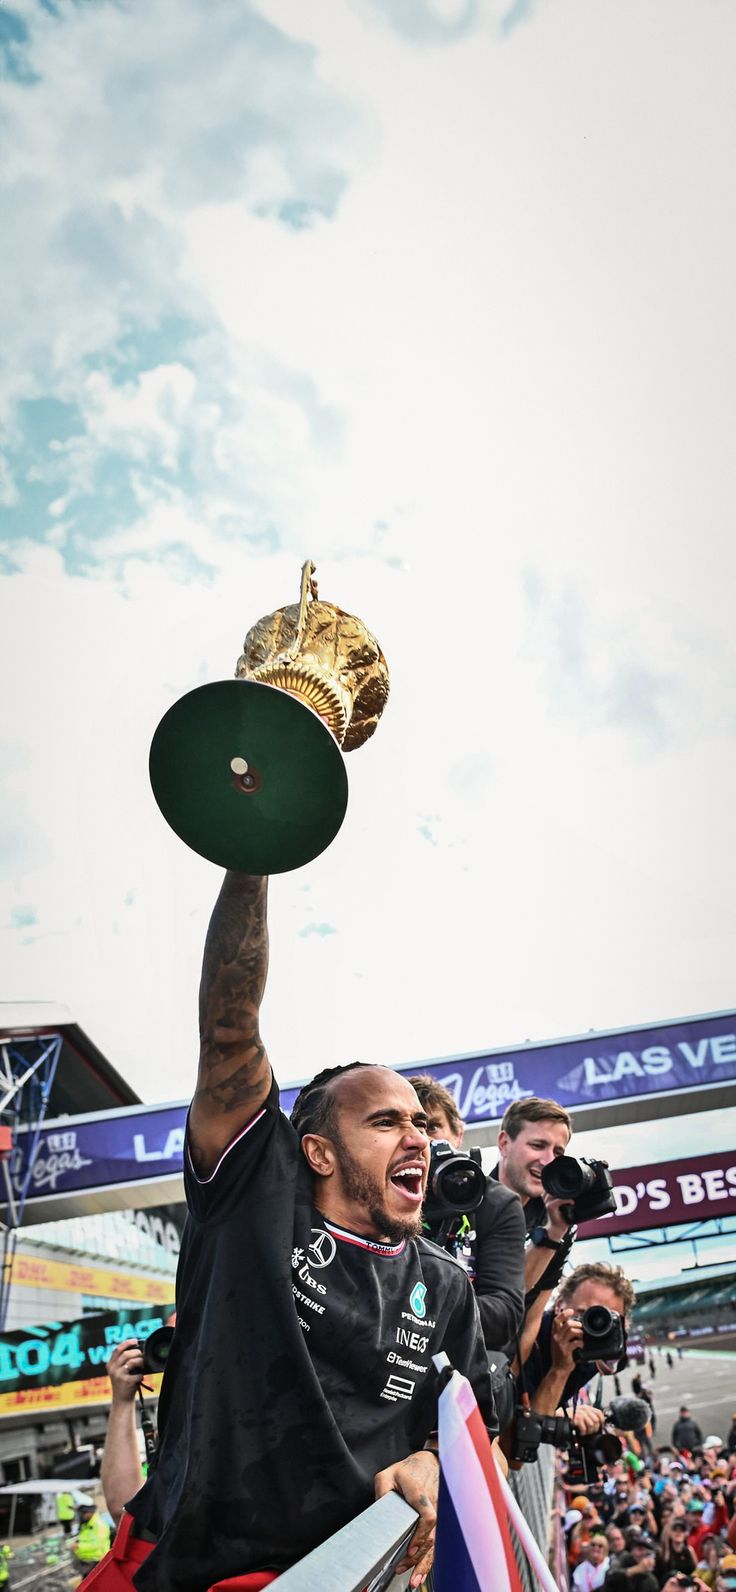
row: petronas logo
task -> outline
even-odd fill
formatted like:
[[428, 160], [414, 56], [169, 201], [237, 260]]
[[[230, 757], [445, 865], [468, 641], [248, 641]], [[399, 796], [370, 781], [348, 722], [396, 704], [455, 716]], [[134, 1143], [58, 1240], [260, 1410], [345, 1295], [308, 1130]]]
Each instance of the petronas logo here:
[[426, 1316], [426, 1306], [425, 1302], [426, 1294], [426, 1285], [421, 1282], [417, 1282], [414, 1287], [410, 1296], [410, 1307], [415, 1316], [422, 1319]]

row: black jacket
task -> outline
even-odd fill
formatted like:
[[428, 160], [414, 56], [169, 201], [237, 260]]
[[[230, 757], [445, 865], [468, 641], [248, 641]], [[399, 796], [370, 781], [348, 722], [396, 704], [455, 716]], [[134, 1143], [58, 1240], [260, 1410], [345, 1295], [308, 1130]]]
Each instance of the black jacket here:
[[525, 1232], [523, 1208], [517, 1194], [488, 1178], [483, 1203], [468, 1219], [475, 1225], [475, 1274], [474, 1285], [486, 1347], [500, 1351], [513, 1339], [520, 1328], [524, 1312], [524, 1246]]
[[701, 1446], [703, 1441], [701, 1429], [691, 1416], [681, 1417], [674, 1423], [671, 1436], [673, 1446], [679, 1450], [686, 1450], [691, 1451], [696, 1447]]

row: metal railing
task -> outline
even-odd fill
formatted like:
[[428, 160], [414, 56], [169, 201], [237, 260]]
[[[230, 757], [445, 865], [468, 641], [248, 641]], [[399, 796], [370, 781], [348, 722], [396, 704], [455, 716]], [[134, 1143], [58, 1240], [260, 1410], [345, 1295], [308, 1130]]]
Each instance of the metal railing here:
[[279, 1592], [329, 1592], [387, 1592], [394, 1580], [394, 1567], [400, 1560], [418, 1519], [416, 1512], [396, 1493], [388, 1493], [279, 1577]]
[[[394, 1579], [394, 1567], [399, 1563], [417, 1520], [416, 1514], [398, 1494], [392, 1493], [382, 1498], [279, 1577], [279, 1592], [313, 1592], [317, 1586], [321, 1592], [396, 1592], [406, 1581]], [[548, 1562], [556, 1561], [553, 1508], [556, 1484], [555, 1455], [552, 1449], [540, 1446], [538, 1461], [510, 1474], [509, 1483], [535, 1539]], [[538, 1592], [538, 1584], [511, 1524], [511, 1534], [523, 1592]]]
[[[523, 1465], [519, 1471], [509, 1473], [508, 1482], [538, 1545], [548, 1562], [554, 1545], [551, 1539], [552, 1508], [555, 1490], [555, 1450], [540, 1444], [537, 1462]], [[530, 1568], [525, 1554], [511, 1525], [511, 1534], [521, 1582], [525, 1592], [538, 1592], [538, 1582]]]

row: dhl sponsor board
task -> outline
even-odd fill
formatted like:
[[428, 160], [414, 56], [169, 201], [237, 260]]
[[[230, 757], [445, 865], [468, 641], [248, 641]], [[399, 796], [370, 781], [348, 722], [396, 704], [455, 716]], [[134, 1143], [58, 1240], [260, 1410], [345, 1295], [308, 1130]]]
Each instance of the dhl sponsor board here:
[[[55, 1386], [25, 1387], [6, 1393], [0, 1393], [0, 1418], [22, 1414], [35, 1414], [48, 1411], [56, 1411], [109, 1403], [111, 1398], [110, 1382], [107, 1375]], [[158, 1397], [162, 1380], [162, 1375], [152, 1375], [147, 1377], [147, 1387], [151, 1392], [144, 1392], [144, 1397]]]
[[92, 1295], [121, 1300], [137, 1300], [153, 1303], [164, 1303], [171, 1297], [172, 1278], [158, 1278], [104, 1268], [40, 1258], [17, 1253], [13, 1262], [11, 1281], [12, 1286], [44, 1288]]

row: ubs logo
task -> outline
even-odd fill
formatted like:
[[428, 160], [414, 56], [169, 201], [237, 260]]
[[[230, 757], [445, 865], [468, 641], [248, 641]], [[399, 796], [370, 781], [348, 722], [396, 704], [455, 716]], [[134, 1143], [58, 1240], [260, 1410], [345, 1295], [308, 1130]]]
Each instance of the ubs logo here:
[[313, 1269], [321, 1269], [330, 1265], [336, 1253], [336, 1242], [332, 1235], [321, 1229], [311, 1229], [313, 1237], [308, 1249], [309, 1261]]

